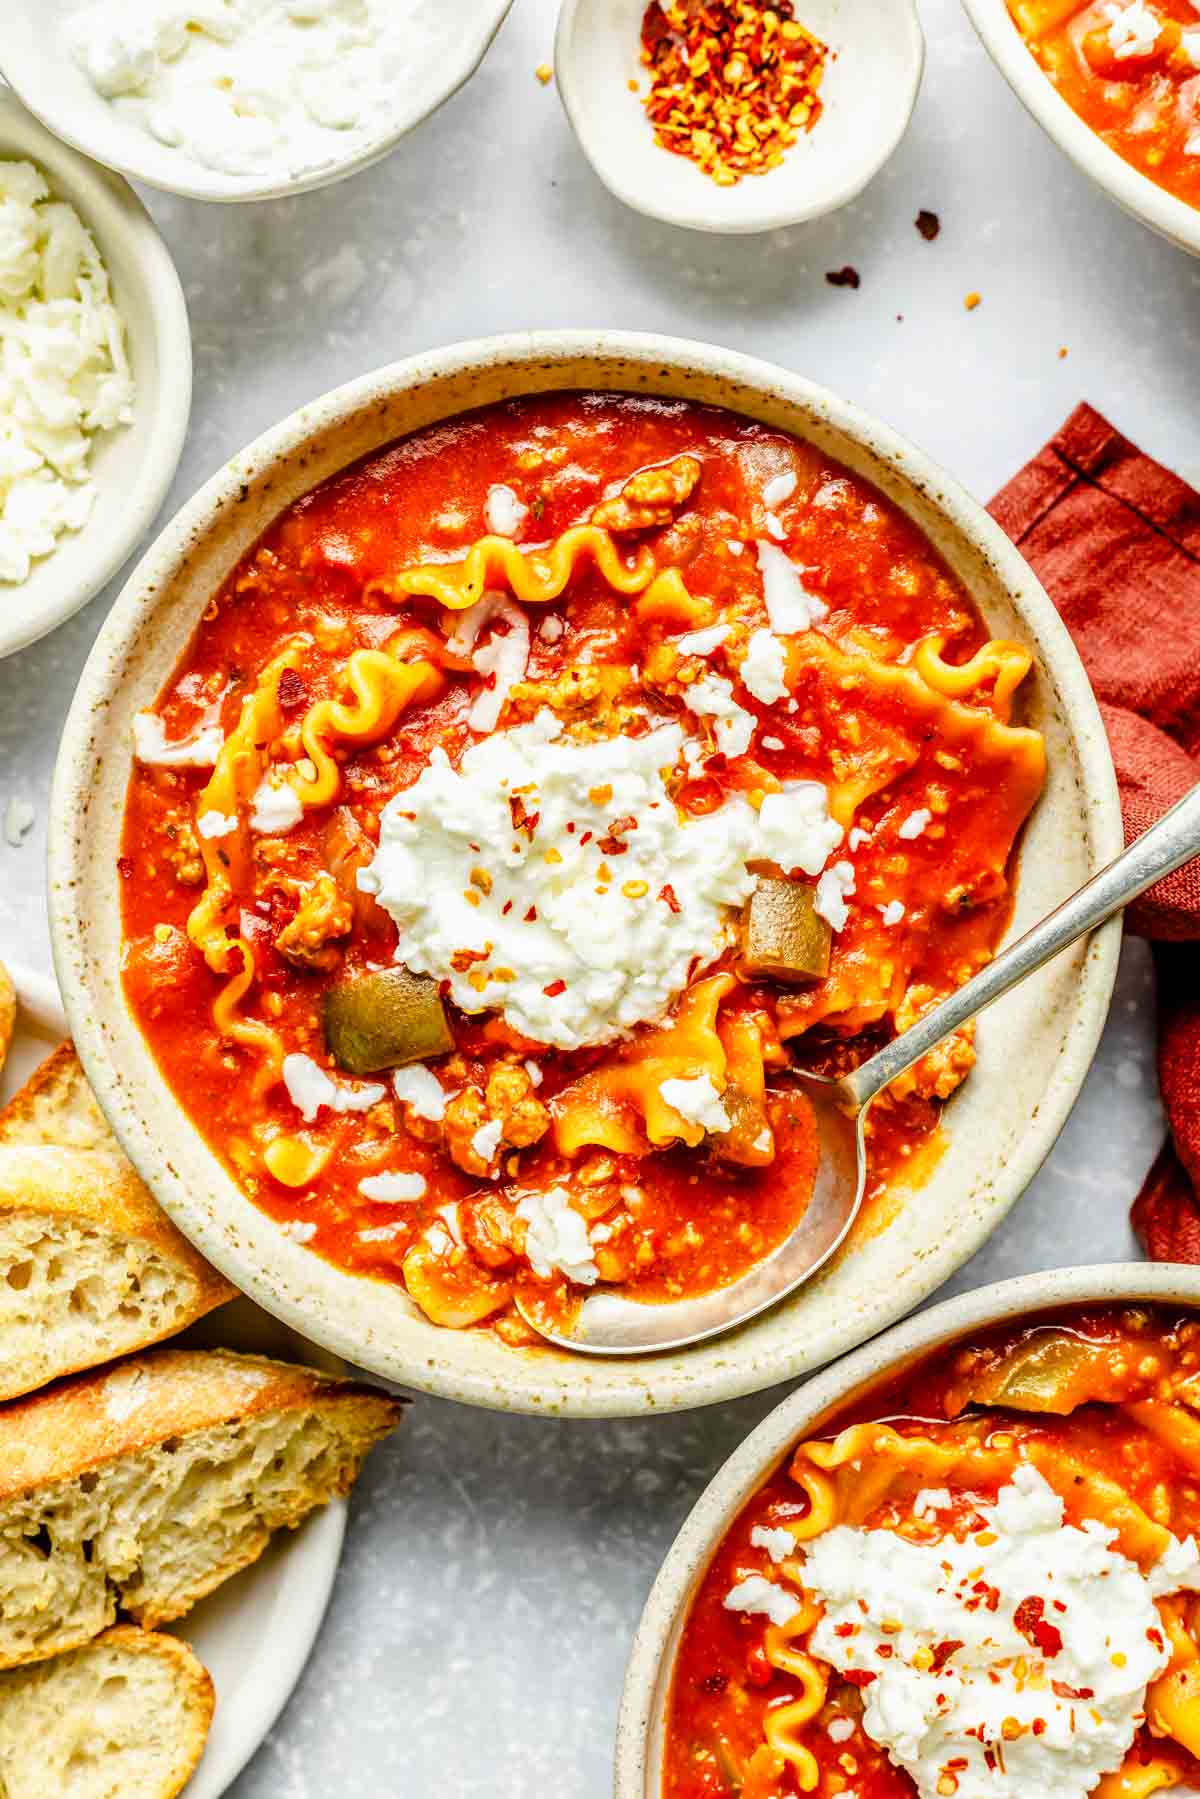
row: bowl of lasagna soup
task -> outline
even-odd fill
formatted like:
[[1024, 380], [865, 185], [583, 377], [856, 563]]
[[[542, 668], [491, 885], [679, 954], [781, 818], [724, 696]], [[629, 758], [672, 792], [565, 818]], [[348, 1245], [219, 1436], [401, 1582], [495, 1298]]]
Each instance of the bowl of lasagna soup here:
[[1191, 0], [962, 0], [965, 8], [994, 62], [1033, 117], [1074, 163], [1126, 211], [1192, 254], [1200, 254], [1200, 8]]
[[848, 1068], [917, 1019], [1121, 847], [1113, 777], [1094, 701], [1064, 628], [1023, 562], [981, 509], [905, 442], [799, 377], [728, 353], [670, 339], [552, 333], [456, 347], [389, 368], [311, 404], [236, 458], [179, 516], [138, 568], [93, 653], [75, 700], [57, 771], [51, 897], [58, 968], [82, 1058], [122, 1142], [164, 1205], [208, 1255], [262, 1303], [376, 1373], [476, 1403], [587, 1414], [700, 1404], [801, 1372], [890, 1323], [963, 1261], [1013, 1203], [1055, 1138], [1093, 1053], [1114, 976], [1115, 927], [1065, 955], [896, 1083], [871, 1114], [867, 1202], [845, 1245], [806, 1289], [728, 1338], [669, 1353], [601, 1361], [549, 1348], [597, 1292], [655, 1305], [727, 1286], [773, 1254], [806, 1211], [818, 1172], [813, 1119], [787, 1071]]
[[1019, 1278], [966, 1295], [921, 1315], [814, 1379], [773, 1412], [721, 1469], [685, 1524], [656, 1581], [631, 1655], [618, 1733], [616, 1799], [787, 1799], [812, 1792], [875, 1799], [1135, 1798], [1161, 1791], [1200, 1792], [1200, 1279], [1193, 1269], [1118, 1265]]

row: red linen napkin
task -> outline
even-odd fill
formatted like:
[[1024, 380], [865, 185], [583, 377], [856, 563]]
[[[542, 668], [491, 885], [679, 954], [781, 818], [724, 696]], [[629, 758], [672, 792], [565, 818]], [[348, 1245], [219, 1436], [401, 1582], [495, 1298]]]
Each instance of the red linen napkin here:
[[[1200, 493], [1137, 449], [1092, 408], [1081, 404], [1045, 448], [995, 497], [989, 509], [1038, 574], [1071, 632], [1099, 699], [1117, 770], [1127, 842], [1135, 838], [1200, 779]], [[1192, 863], [1151, 889], [1127, 914], [1127, 928], [1153, 942], [1158, 985], [1160, 1081], [1171, 1133], [1133, 1205], [1132, 1222], [1151, 1259], [1200, 1262], [1200, 865]]]

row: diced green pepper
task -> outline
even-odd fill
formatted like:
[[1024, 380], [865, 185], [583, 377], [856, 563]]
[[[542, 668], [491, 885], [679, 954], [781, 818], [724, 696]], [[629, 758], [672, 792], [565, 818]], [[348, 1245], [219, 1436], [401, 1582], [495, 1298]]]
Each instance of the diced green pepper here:
[[444, 1054], [455, 1048], [436, 981], [399, 966], [359, 976], [328, 988], [324, 997], [324, 1030], [327, 1047], [337, 1065], [354, 1075], [363, 1075]]
[[830, 966], [831, 932], [828, 922], [817, 914], [815, 888], [804, 883], [761, 876], [743, 911], [741, 967], [746, 974], [792, 984], [810, 983], [825, 978]]

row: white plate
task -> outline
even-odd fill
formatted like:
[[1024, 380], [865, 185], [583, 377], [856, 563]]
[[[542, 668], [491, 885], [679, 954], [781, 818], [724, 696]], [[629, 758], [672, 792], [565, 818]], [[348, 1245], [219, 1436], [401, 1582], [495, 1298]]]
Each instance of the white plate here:
[[[29, 646], [81, 609], [120, 568], [153, 524], [179, 464], [190, 412], [192, 373], [190, 332], [183, 291], [169, 251], [130, 185], [56, 139], [0, 85], [0, 160], [32, 160], [46, 176], [54, 197], [69, 201], [92, 233], [110, 276], [114, 302], [124, 323], [135, 388], [132, 423], [113, 431], [98, 433], [93, 442], [89, 469], [98, 491], [91, 516], [83, 531], [63, 534], [52, 554], [37, 561], [24, 584], [0, 584], [0, 658]], [[8, 29], [7, 0], [0, 0], [0, 31]]]
[[[219, 1799], [261, 1745], [286, 1703], [312, 1650], [333, 1588], [346, 1527], [347, 1503], [337, 1500], [292, 1533], [282, 1532], [259, 1561], [219, 1589], [172, 1629], [192, 1647], [212, 1677], [218, 1699], [204, 1758], [187, 1789], [187, 1799]], [[216, 1311], [184, 1335], [184, 1342], [242, 1349], [308, 1363], [336, 1374], [346, 1366], [244, 1299]], [[0, 1103], [5, 1102], [67, 1033], [56, 984], [47, 976], [10, 966], [20, 1005], [11, 1054], [0, 1077]]]

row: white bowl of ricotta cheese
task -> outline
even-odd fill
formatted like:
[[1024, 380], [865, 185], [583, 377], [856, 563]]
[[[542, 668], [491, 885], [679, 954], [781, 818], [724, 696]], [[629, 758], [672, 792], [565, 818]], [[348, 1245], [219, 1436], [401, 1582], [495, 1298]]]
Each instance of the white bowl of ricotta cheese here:
[[473, 75], [510, 8], [512, 0], [251, 0], [122, 0], [7, 0], [0, 67], [23, 101], [58, 135], [113, 168], [152, 185], [205, 201], [243, 201], [271, 198], [328, 185], [381, 158]]
[[148, 215], [129, 185], [61, 143], [7, 94], [0, 90], [0, 332], [7, 348], [0, 374], [0, 659], [39, 640], [86, 604], [131, 554], [154, 521], [178, 466], [191, 408], [191, 347], [185, 299], [173, 261]]

